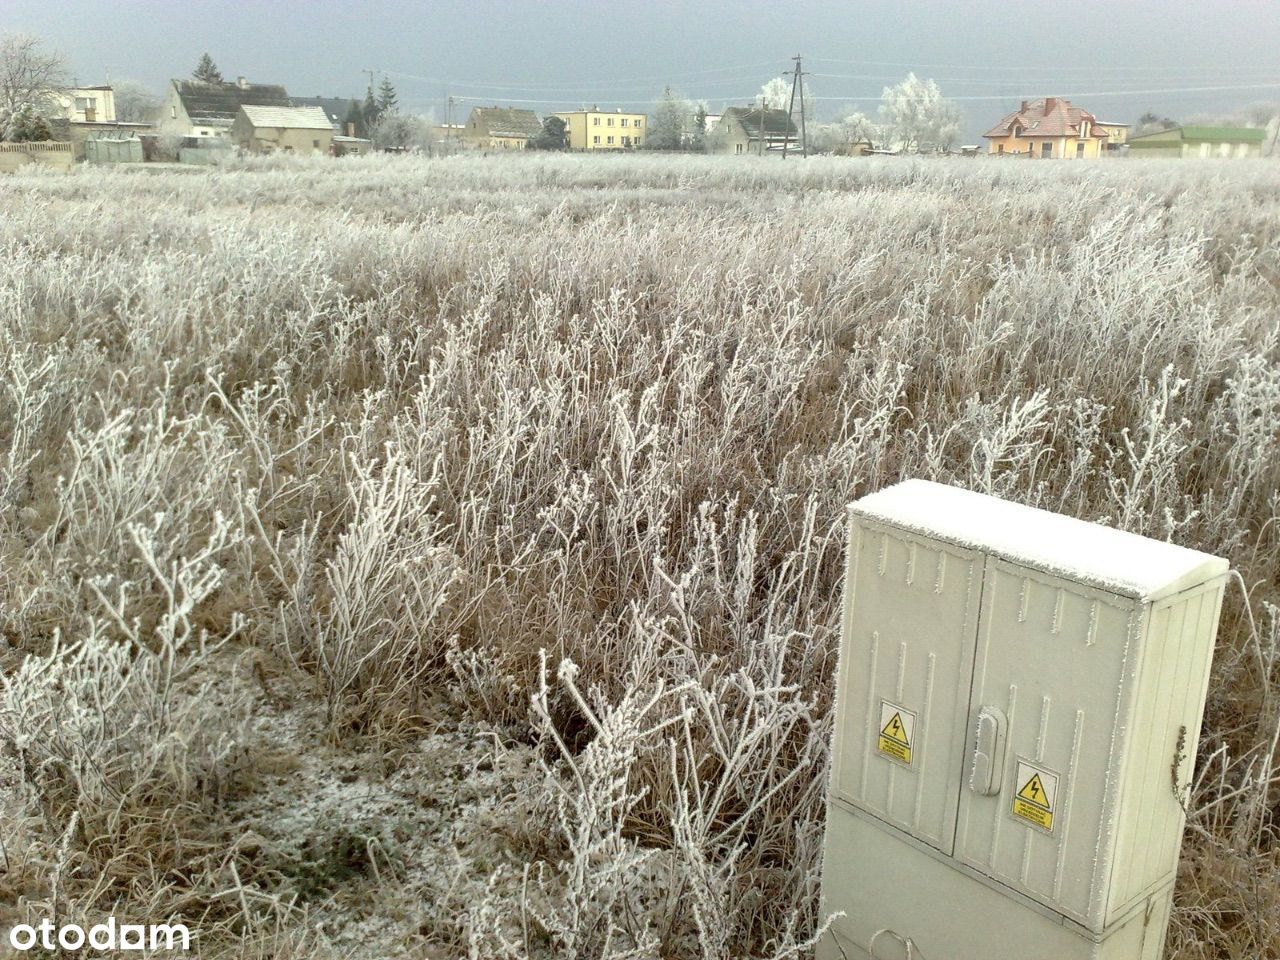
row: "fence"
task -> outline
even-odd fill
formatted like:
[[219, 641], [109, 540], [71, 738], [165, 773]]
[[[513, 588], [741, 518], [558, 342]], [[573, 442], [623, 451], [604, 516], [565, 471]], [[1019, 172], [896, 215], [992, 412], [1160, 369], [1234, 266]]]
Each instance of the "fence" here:
[[0, 143], [0, 172], [12, 173], [30, 164], [38, 165], [68, 172], [73, 164], [73, 145], [68, 142], [41, 141], [24, 143]]

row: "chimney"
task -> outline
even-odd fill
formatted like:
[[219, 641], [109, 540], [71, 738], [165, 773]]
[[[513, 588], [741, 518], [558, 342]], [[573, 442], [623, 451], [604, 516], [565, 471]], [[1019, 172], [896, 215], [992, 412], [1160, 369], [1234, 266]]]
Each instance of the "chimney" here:
[[356, 136], [355, 127], [355, 122], [347, 122], [346, 125], [346, 135], [353, 138]]
[[1028, 100], [1021, 100], [1020, 112], [1025, 113], [1028, 109]]
[[236, 86], [241, 89], [247, 89], [250, 84], [244, 76], [238, 76], [236, 80]]
[[1058, 102], [1057, 98], [1053, 97], [1046, 97], [1045, 100], [1044, 112], [1046, 116], [1057, 108]]

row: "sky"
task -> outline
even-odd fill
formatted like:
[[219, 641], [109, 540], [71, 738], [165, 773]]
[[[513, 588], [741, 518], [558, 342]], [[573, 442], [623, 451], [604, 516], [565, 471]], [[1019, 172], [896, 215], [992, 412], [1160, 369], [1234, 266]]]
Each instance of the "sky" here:
[[707, 100], [711, 110], [748, 101], [768, 79], [792, 68], [791, 58], [800, 53], [820, 120], [856, 109], [873, 115], [882, 89], [912, 71], [938, 80], [944, 95], [958, 100], [966, 116], [965, 136], [974, 139], [1027, 97], [1064, 95], [1104, 120], [1132, 121], [1146, 111], [1183, 120], [1228, 114], [1247, 104], [1280, 99], [1280, 0], [897, 0], [888, 3], [859, 0], [592, 0], [99, 0], [0, 0], [0, 32], [33, 32], [65, 56], [70, 73], [83, 84], [132, 79], [162, 93], [169, 79], [188, 77], [201, 53], [209, 51], [225, 77], [284, 84], [293, 96], [361, 96], [369, 82], [366, 69], [392, 79], [403, 107], [445, 119], [447, 97], [453, 95], [459, 122], [473, 104], [527, 105], [540, 113], [586, 105], [643, 109], [669, 84], [684, 95]]

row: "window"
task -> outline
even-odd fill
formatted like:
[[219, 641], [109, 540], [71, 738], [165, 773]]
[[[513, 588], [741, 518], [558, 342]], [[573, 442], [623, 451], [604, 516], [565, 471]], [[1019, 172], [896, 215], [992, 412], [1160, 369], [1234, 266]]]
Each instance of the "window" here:
[[1085, 151], [1085, 145], [1084, 141], [1078, 141], [1076, 145], [1076, 155], [1077, 159], [1083, 158]]
[[620, 126], [627, 127], [629, 122], [627, 118], [623, 117], [620, 121]]
[[1042, 142], [1041, 151], [1042, 158], [1052, 158], [1052, 145], [1050, 141]]
[[641, 144], [641, 139], [638, 135], [633, 138], [633, 145], [638, 148]]
[[599, 145], [601, 141], [600, 135], [593, 135], [593, 142], [595, 145]]
[[176, 106], [171, 106], [171, 119], [176, 119]]
[[742, 154], [744, 150], [744, 145], [740, 142], [735, 144], [735, 154]]
[[622, 136], [622, 146], [626, 147], [630, 147], [632, 143], [631, 136]]
[[612, 146], [615, 142], [615, 137], [611, 135], [607, 137], [607, 144]]
[[592, 119], [593, 126], [600, 126], [600, 117], [595, 115]]
[[317, 150], [320, 146], [320, 140], [318, 139], [314, 139], [313, 142], [313, 148], [317, 148]]
[[998, 148], [997, 152], [1002, 155], [1005, 151], [1005, 145], [1002, 143], [998, 144]]
[[614, 124], [614, 119], [613, 117], [609, 117], [607, 121], [607, 125], [609, 126], [613, 126]]

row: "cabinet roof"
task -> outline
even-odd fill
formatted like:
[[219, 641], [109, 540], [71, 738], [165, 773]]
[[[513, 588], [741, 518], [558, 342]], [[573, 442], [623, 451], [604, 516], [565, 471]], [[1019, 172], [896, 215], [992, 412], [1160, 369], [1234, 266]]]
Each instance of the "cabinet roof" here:
[[1230, 567], [1225, 559], [1169, 543], [952, 486], [921, 480], [908, 480], [858, 500], [850, 507], [852, 514], [876, 520], [1115, 593], [1144, 600], [1155, 600], [1225, 573]]

